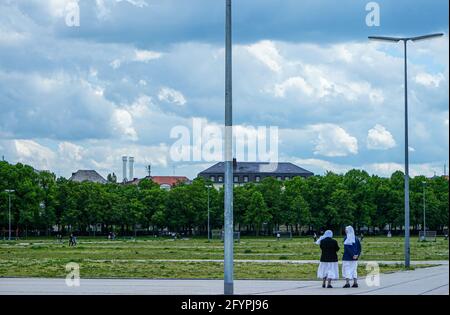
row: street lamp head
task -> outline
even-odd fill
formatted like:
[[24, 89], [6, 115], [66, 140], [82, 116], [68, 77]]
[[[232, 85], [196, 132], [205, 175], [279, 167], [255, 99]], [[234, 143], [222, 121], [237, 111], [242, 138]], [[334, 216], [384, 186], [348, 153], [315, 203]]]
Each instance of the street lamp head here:
[[434, 33], [436, 34], [432, 34], [410, 38], [410, 40], [412, 40], [414, 42], [425, 40], [436, 38], [444, 36], [444, 34], [442, 33]]
[[409, 41], [418, 42], [419, 41], [431, 39], [441, 37], [445, 35], [442, 33], [433, 33], [435, 34], [431, 34], [414, 37], [404, 37], [406, 38], [399, 37], [379, 36], [371, 36], [367, 37], [371, 40], [376, 41], [392, 42], [407, 41]]
[[16, 191], [14, 190], [10, 190], [6, 189], [5, 192], [9, 193], [13, 193]]
[[369, 36], [368, 38], [373, 41], [383, 41], [394, 42], [398, 42], [404, 39], [402, 38], [395, 37], [379, 36]]

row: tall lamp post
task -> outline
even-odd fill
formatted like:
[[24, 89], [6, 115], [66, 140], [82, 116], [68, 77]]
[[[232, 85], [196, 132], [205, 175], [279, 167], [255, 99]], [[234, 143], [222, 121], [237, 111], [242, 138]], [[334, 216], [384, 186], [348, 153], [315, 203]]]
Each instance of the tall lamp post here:
[[208, 238], [208, 242], [210, 242], [210, 187], [211, 187], [209, 183], [207, 186], [207, 194], [208, 198], [207, 205], [207, 224], [208, 224], [207, 228]]
[[404, 79], [405, 115], [405, 189], [404, 197], [405, 201], [405, 224], [404, 222], [405, 230], [405, 267], [410, 268], [410, 213], [409, 190], [409, 148], [408, 125], [408, 88], [407, 45], [408, 41], [416, 42], [429, 39], [440, 37], [444, 35], [443, 33], [435, 33], [437, 34], [432, 34], [414, 37], [404, 37], [406, 38], [398, 37], [374, 36], [369, 36], [369, 40], [374, 40], [395, 43], [402, 41], [404, 45]]
[[234, 293], [233, 272], [233, 249], [234, 243], [233, 239], [234, 235], [233, 212], [233, 142], [232, 135], [233, 137], [232, 100], [232, 0], [226, 0], [226, 43], [225, 56], [226, 61], [225, 96], [225, 182], [224, 205], [224, 295], [231, 295]]
[[16, 191], [14, 190], [5, 190], [6, 193], [8, 193], [9, 204], [8, 209], [9, 224], [8, 235], [8, 239], [10, 242], [11, 238], [11, 193], [13, 193]]
[[426, 210], [425, 195], [426, 181], [424, 181], [422, 182], [423, 186], [423, 234], [423, 239], [426, 240]]

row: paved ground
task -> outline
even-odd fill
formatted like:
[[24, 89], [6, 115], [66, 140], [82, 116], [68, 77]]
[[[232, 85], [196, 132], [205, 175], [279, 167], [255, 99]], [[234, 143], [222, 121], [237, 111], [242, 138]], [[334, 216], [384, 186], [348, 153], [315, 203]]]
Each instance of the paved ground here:
[[[343, 281], [336, 281], [334, 289], [322, 289], [319, 281], [235, 281], [235, 290], [237, 295], [338, 295], [349, 294], [388, 295], [449, 295], [449, 265], [440, 266], [380, 275], [380, 287], [368, 287], [364, 279], [360, 279], [360, 289], [342, 289]], [[0, 295], [14, 294], [59, 295], [63, 294], [86, 295], [102, 295], [117, 294], [134, 295], [138, 294], [157, 295], [220, 295], [223, 291], [223, 282], [214, 280], [99, 280], [81, 279], [81, 287], [67, 287], [64, 279], [0, 278]]]

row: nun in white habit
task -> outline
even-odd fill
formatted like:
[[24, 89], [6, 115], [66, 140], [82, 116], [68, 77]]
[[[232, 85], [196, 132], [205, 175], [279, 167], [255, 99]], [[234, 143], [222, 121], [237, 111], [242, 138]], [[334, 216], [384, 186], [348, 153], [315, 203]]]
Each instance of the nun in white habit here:
[[323, 281], [322, 287], [332, 288], [331, 281], [339, 279], [339, 275], [338, 258], [337, 253], [340, 249], [337, 241], [333, 239], [333, 233], [331, 230], [327, 230], [315, 243], [320, 246], [322, 252], [319, 267], [317, 273], [318, 278], [322, 279]]
[[346, 283], [344, 288], [350, 288], [350, 280], [353, 280], [353, 289], [358, 287], [357, 277], [358, 278], [357, 270], [358, 266], [358, 260], [360, 256], [361, 252], [361, 246], [360, 241], [356, 238], [354, 230], [352, 226], [347, 226], [345, 229], [346, 236], [344, 239], [344, 249], [342, 269], [342, 276], [346, 279]]

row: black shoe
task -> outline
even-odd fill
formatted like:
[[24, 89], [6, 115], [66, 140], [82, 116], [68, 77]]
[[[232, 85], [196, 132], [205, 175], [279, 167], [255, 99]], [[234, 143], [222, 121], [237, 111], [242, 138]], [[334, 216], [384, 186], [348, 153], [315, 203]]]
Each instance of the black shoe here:
[[327, 287], [328, 288], [333, 288], [333, 286], [329, 284]]
[[322, 284], [322, 288], [326, 288], [326, 284]]
[[356, 283], [355, 282], [352, 286], [352, 288], [357, 288], [360, 286]]
[[350, 283], [349, 285], [348, 283], [344, 285], [343, 288], [350, 288]]

